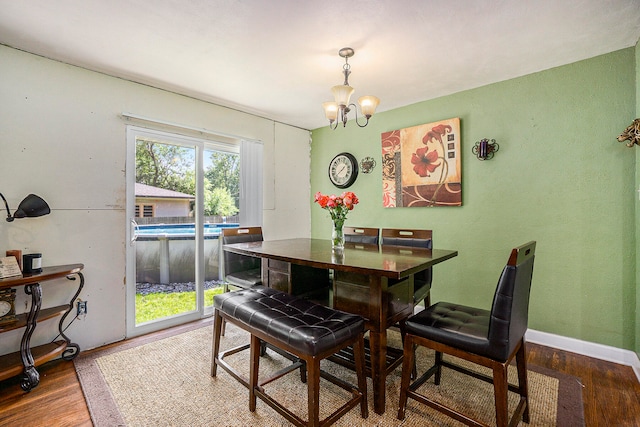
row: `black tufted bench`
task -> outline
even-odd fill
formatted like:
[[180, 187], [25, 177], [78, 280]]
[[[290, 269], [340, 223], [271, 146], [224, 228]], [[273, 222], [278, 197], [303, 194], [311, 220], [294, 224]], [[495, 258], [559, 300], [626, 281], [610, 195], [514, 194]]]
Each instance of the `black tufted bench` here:
[[[362, 417], [366, 418], [368, 414], [364, 365], [364, 320], [359, 316], [342, 312], [269, 288], [259, 287], [221, 294], [214, 297], [214, 329], [211, 376], [216, 376], [216, 367], [220, 366], [250, 390], [249, 409], [255, 411], [257, 396], [296, 426], [328, 426], [360, 403]], [[264, 385], [301, 366], [306, 366], [308, 390], [308, 421], [303, 420], [264, 392]], [[223, 319], [251, 333], [250, 352], [251, 356], [250, 377], [248, 381], [223, 360], [225, 356], [239, 351], [243, 347], [238, 347], [219, 354], [220, 337]], [[270, 378], [259, 383], [258, 378], [261, 340], [296, 356], [299, 361]], [[351, 385], [320, 369], [320, 361], [350, 345], [354, 348], [358, 386]], [[353, 397], [324, 420], [319, 420], [319, 397], [320, 377], [325, 379], [351, 392]]]

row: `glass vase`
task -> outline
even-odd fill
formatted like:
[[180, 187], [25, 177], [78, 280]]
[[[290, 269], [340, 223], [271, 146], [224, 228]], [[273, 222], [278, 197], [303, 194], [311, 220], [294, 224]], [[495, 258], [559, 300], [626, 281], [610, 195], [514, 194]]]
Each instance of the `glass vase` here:
[[344, 244], [345, 240], [344, 236], [343, 225], [344, 225], [343, 221], [334, 221], [332, 231], [332, 249], [340, 251], [344, 249]]

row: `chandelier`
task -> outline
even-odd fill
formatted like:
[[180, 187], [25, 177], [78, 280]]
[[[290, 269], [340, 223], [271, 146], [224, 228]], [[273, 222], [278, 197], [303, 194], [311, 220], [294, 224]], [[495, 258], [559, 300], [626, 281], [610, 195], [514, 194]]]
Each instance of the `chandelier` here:
[[337, 53], [346, 60], [343, 67], [344, 81], [343, 85], [337, 85], [332, 87], [332, 92], [336, 101], [330, 102], [324, 102], [322, 105], [325, 112], [325, 116], [329, 120], [331, 129], [336, 129], [340, 121], [346, 127], [348, 119], [348, 114], [352, 108], [355, 110], [355, 122], [359, 127], [363, 127], [367, 126], [369, 119], [374, 113], [380, 101], [376, 96], [364, 96], [357, 99], [360, 106], [361, 114], [366, 118], [366, 122], [362, 125], [358, 120], [358, 115], [356, 105], [350, 102], [350, 98], [355, 89], [349, 86], [348, 79], [350, 72], [350, 66], [347, 59], [354, 55], [354, 50], [348, 47], [344, 47]]

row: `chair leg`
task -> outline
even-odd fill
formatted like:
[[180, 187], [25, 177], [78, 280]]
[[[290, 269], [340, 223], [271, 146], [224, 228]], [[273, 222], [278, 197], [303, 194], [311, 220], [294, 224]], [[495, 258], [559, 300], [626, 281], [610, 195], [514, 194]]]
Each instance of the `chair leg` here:
[[[401, 340], [403, 344], [405, 342], [404, 341], [406, 333], [406, 320], [408, 319], [403, 319], [398, 322], [401, 335]], [[414, 363], [412, 369], [411, 380], [413, 380], [417, 378], [417, 366], [414, 358]], [[415, 345], [414, 347], [414, 352], [415, 350]]]
[[435, 351], [435, 363], [436, 369], [434, 379], [434, 383], [435, 385], [439, 385], [441, 380], [442, 366], [443, 355], [442, 352]]
[[300, 375], [300, 379], [302, 383], [306, 383], [307, 381], [307, 373], [306, 362], [303, 362], [299, 369]]
[[353, 344], [354, 354], [355, 366], [358, 383], [358, 387], [362, 394], [361, 407], [361, 415], [363, 419], [368, 417], [367, 388], [367, 384], [365, 366], [364, 334], [361, 334], [358, 340]]
[[507, 373], [508, 363], [502, 364], [497, 362], [493, 367], [493, 376], [495, 400], [496, 422], [496, 427], [507, 427], [509, 415], [508, 412], [508, 398], [507, 394], [508, 390]]
[[[222, 322], [222, 326], [221, 335], [223, 336], [225, 335], [226, 327], [226, 320], [223, 319]], [[229, 286], [227, 282], [223, 283], [223, 293], [229, 292]]]
[[404, 339], [406, 334], [406, 320], [408, 319], [404, 318], [406, 319], [401, 319], [398, 323], [399, 331], [400, 329], [402, 343], [404, 343]]
[[211, 376], [215, 378], [217, 371], [217, 364], [215, 360], [218, 356], [219, 352], [220, 340], [223, 323], [224, 320], [219, 313], [218, 310], [214, 310], [214, 326], [213, 328], [214, 332], [212, 344], [211, 370]]
[[397, 417], [400, 420], [404, 420], [406, 407], [408, 398], [407, 393], [410, 383], [411, 375], [414, 364], [415, 352], [415, 347], [411, 334], [405, 337], [403, 349], [403, 356], [402, 373], [400, 389], [399, 409]]
[[308, 425], [316, 427], [320, 425], [319, 408], [320, 370], [320, 360], [316, 358], [310, 358], [306, 360], [307, 370], [308, 401]]
[[249, 408], [251, 412], [254, 412], [256, 408], [256, 395], [255, 390], [258, 386], [259, 369], [260, 351], [261, 340], [253, 334], [251, 335], [250, 352], [250, 358], [249, 391]]
[[518, 373], [518, 377], [519, 393], [522, 399], [524, 399], [524, 411], [522, 416], [522, 420], [526, 423], [529, 423], [529, 412], [528, 389], [527, 368], [525, 343], [523, 339], [518, 350], [516, 354], [516, 361]]

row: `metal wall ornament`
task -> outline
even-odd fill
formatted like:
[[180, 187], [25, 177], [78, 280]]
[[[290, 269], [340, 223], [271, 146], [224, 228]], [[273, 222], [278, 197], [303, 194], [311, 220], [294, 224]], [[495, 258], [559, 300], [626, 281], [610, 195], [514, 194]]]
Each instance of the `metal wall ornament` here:
[[628, 147], [632, 147], [637, 144], [640, 145], [640, 118], [636, 118], [618, 137], [617, 139], [619, 142], [630, 141], [625, 145]]
[[374, 169], [376, 165], [376, 161], [371, 157], [366, 157], [361, 160], [360, 164], [360, 168], [363, 173], [367, 174], [371, 172]]
[[499, 150], [499, 144], [496, 143], [495, 139], [490, 139], [484, 138], [479, 141], [475, 143], [474, 147], [472, 149], [472, 153], [481, 161], [485, 160], [489, 160], [494, 157], [494, 153]]

